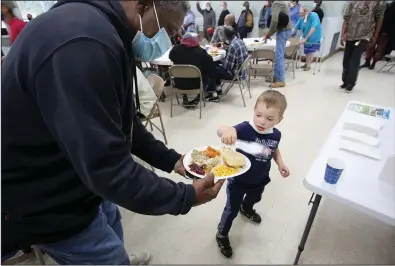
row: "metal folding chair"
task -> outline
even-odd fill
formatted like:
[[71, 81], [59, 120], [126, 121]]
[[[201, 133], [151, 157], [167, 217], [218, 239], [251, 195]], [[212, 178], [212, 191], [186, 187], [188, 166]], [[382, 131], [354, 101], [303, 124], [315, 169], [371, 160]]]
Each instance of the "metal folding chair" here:
[[241, 95], [243, 102], [245, 108], [246, 106], [244, 95], [245, 85], [241, 82], [245, 81], [246, 83], [250, 98], [252, 98], [252, 97], [249, 84], [247, 80], [243, 77], [242, 76], [243, 70], [247, 71], [246, 72], [247, 77], [245, 78], [248, 78], [249, 72], [248, 74], [249, 69], [248, 66], [250, 59], [251, 55], [250, 55], [244, 61], [236, 72], [234, 78], [231, 80], [221, 80], [222, 86], [221, 84], [221, 88], [225, 83], [229, 84], [225, 90], [224, 91], [223, 96], [227, 95], [227, 94], [236, 82], [238, 83]]
[[292, 44], [292, 41], [290, 47], [286, 47], [285, 54], [285, 63], [288, 67], [288, 65], [292, 65], [293, 77], [295, 80], [295, 73], [296, 57], [298, 52], [299, 46], [299, 44]]
[[[260, 76], [271, 77], [271, 83], [273, 83], [274, 70], [275, 52], [274, 50], [270, 49], [259, 49], [253, 51], [250, 56], [248, 71], [248, 86], [250, 87], [251, 74], [252, 75], [254, 75], [254, 79], [258, 74]], [[259, 64], [257, 63], [263, 59], [267, 60], [273, 63], [270, 64]]]
[[[168, 144], [162, 117], [162, 115], [159, 104], [160, 98], [163, 92], [164, 86], [165, 83], [163, 79], [157, 75], [153, 74], [151, 74], [146, 78], [153, 89], [157, 98], [151, 110], [149, 115], [141, 120], [145, 123], [145, 127], [147, 127], [149, 123], [152, 132], [154, 126], [163, 136], [165, 141], [166, 146]], [[161, 128], [160, 128], [155, 124], [151, 121], [156, 118], [159, 118], [161, 126]]]
[[[199, 108], [200, 110], [199, 117], [200, 120], [202, 116], [202, 105], [206, 106], [204, 99], [203, 82], [200, 70], [196, 66], [190, 65], [175, 65], [169, 68], [169, 74], [171, 81], [171, 102], [170, 100], [171, 108], [171, 117], [173, 117], [173, 105], [174, 107], [173, 100], [175, 96], [177, 101], [179, 105], [179, 96], [184, 94], [187, 95], [200, 95]], [[192, 90], [182, 90], [175, 88], [174, 78], [198, 78], [200, 81], [200, 87]]]
[[395, 50], [392, 50], [392, 52], [390, 54], [383, 56], [389, 60], [387, 61], [386, 62], [377, 72], [378, 73], [385, 68], [388, 67], [387, 71], [389, 72], [395, 65]]

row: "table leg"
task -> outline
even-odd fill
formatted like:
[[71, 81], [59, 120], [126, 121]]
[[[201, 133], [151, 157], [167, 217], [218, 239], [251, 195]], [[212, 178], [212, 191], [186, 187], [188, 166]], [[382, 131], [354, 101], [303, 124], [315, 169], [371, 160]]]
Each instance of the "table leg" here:
[[315, 195], [314, 201], [311, 201], [314, 195], [314, 192], [312, 196], [310, 199], [309, 204], [313, 202], [313, 205], [309, 216], [307, 221], [303, 235], [301, 241], [299, 245], [297, 254], [294, 261], [294, 265], [297, 265], [302, 252], [303, 252], [308, 237], [313, 223], [319, 206], [322, 196], [318, 194]]

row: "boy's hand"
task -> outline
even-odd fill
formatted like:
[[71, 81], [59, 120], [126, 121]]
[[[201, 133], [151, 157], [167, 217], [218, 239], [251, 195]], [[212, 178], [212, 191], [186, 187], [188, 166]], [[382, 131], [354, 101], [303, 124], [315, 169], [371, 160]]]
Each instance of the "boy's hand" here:
[[281, 165], [279, 165], [278, 168], [282, 177], [286, 178], [287, 177], [290, 175], [290, 172], [288, 168], [283, 164]]
[[236, 144], [235, 143], [237, 139], [237, 132], [235, 128], [233, 127], [228, 127], [223, 133], [221, 137], [221, 141], [225, 144], [230, 145]]

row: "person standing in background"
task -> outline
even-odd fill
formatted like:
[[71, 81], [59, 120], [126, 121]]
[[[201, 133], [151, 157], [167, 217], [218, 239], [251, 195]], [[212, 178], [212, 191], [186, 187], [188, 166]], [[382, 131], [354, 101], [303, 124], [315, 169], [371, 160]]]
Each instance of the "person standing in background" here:
[[1, 5], [2, 10], [2, 14], [4, 14], [4, 22], [9, 26], [10, 30], [10, 40], [11, 44], [14, 43], [20, 33], [25, 26], [26, 24], [24, 21], [16, 17], [12, 9], [8, 6], [4, 4]]
[[247, 38], [247, 34], [251, 32], [253, 28], [254, 24], [253, 23], [253, 14], [249, 7], [249, 2], [247, 1], [245, 1], [243, 5], [243, 10], [240, 15], [239, 18], [237, 25], [238, 27], [238, 31], [241, 39]]
[[195, 21], [196, 17], [194, 13], [191, 9], [189, 9], [184, 18], [184, 19], [183, 23], [182, 28], [184, 32], [196, 32]]
[[344, 23], [343, 21], [341, 40], [343, 44], [345, 41], [345, 48], [343, 60], [343, 68], [342, 79], [343, 83], [340, 87], [341, 89], [345, 89], [346, 92], [351, 92], [356, 84], [359, 69], [360, 61], [362, 54], [368, 45], [371, 47], [375, 45], [380, 32], [384, 14], [385, 5], [380, 1], [353, 1], [349, 3], [344, 15]]
[[285, 64], [284, 59], [286, 43], [289, 38], [291, 34], [292, 27], [291, 22], [289, 16], [289, 9], [285, 1], [274, 1], [272, 4], [271, 19], [269, 31], [263, 38], [264, 42], [276, 33], [276, 49], [275, 53], [276, 55], [276, 59], [274, 69], [274, 74], [272, 88], [285, 87], [285, 80], [286, 76], [285, 71]]
[[314, 3], [316, 4], [314, 9], [311, 11], [317, 13], [317, 14], [319, 17], [321, 25], [324, 17], [324, 12], [321, 8], [322, 2], [321, 0], [319, 1], [315, 0]]
[[294, 28], [295, 34], [297, 30], [301, 30], [303, 38], [299, 41], [304, 47], [304, 52], [306, 59], [306, 63], [301, 67], [305, 71], [309, 71], [311, 62], [313, 61], [315, 52], [320, 49], [320, 43], [322, 35], [322, 30], [318, 15], [314, 12], [312, 12], [307, 8], [303, 7], [300, 9], [301, 17], [297, 23]]
[[[274, 2], [273, 0], [269, 0], [267, 6], [266, 12], [265, 13], [264, 20], [266, 24], [266, 28], [270, 28], [271, 19], [272, 3]], [[262, 36], [267, 34], [265, 33]]]
[[[361, 68], [367, 67], [371, 70], [375, 68], [376, 62], [380, 60], [385, 53], [386, 55], [386, 48], [388, 43], [393, 44], [393, 40], [395, 37], [395, 6], [394, 1], [387, 5], [384, 15], [383, 21], [378, 39], [375, 45], [369, 46], [367, 47], [365, 57], [366, 55], [366, 60], [364, 64], [359, 67]], [[373, 57], [373, 61], [371, 65], [371, 63]], [[390, 46], [393, 47], [393, 45]], [[388, 49], [391, 50], [393, 49]]]
[[267, 9], [269, 5], [267, 4], [263, 6], [260, 12], [258, 24], [259, 28], [259, 36], [263, 36], [265, 33], [266, 25], [266, 21], [265, 16]]
[[226, 15], [230, 14], [229, 10], [227, 8], [227, 3], [225, 2], [221, 2], [220, 7], [220, 8], [222, 11], [219, 17], [218, 24], [218, 26], [223, 26], [224, 24], [224, 22]]
[[33, 18], [32, 14], [28, 13], [30, 14], [27, 14], [27, 18], [29, 22], [33, 19]]
[[[299, 20], [300, 16], [300, 7], [299, 0], [294, 0], [289, 3], [290, 12], [290, 16], [292, 25], [292, 27], [295, 27]], [[296, 32], [292, 34], [292, 36], [293, 38], [296, 34]]]
[[203, 25], [204, 39], [205, 37], [207, 41], [210, 41], [211, 38], [209, 32], [208, 34], [208, 29], [210, 28], [215, 29], [216, 23], [216, 15], [214, 10], [212, 9], [210, 1], [206, 1], [206, 5], [205, 3], [206, 8], [203, 10], [201, 9], [199, 1], [197, 1], [196, 4], [198, 12], [202, 14], [203, 18]]

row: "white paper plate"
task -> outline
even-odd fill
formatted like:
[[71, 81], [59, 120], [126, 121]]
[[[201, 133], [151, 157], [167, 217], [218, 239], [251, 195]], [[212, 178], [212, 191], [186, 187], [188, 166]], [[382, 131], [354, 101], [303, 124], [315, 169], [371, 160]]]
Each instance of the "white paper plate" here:
[[[208, 146], [203, 146], [205, 147], [196, 148], [190, 151], [184, 156], [183, 163], [185, 167], [186, 170], [192, 175], [199, 178], [203, 178], [205, 177], [204, 175], [200, 175], [192, 171], [191, 170], [189, 166], [190, 165], [192, 161], [191, 158], [191, 154], [193, 150], [203, 151], [207, 149]], [[228, 176], [218, 177], [214, 177], [217, 179], [225, 179], [238, 176], [243, 174], [247, 172], [249, 170], [251, 166], [251, 162], [250, 161], [246, 156], [242, 154], [243, 155], [245, 160], [245, 164], [243, 168], [236, 174]], [[220, 147], [214, 146], [210, 146], [213, 148], [217, 150], [220, 150]]]

